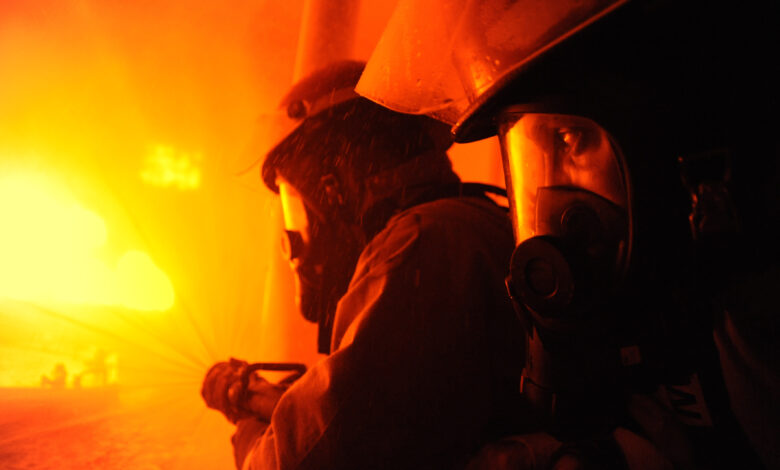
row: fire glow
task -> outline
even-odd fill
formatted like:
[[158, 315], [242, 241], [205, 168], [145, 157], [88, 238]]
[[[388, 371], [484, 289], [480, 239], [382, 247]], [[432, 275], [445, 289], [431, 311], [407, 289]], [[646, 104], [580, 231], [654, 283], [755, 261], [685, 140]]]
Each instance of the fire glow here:
[[201, 180], [201, 170], [197, 165], [202, 158], [200, 154], [191, 154], [177, 151], [169, 146], [157, 145], [146, 159], [146, 165], [140, 174], [142, 180], [150, 185], [162, 187], [175, 187], [181, 190], [190, 190], [199, 188]]
[[145, 252], [131, 249], [124, 253], [113, 266], [104, 260], [99, 253], [109, 237], [104, 220], [96, 213], [84, 207], [69, 195], [41, 177], [18, 175], [0, 178], [0, 217], [4, 227], [0, 234], [0, 297], [34, 302], [116, 306], [137, 310], [167, 310], [174, 304], [174, 292], [170, 281]]

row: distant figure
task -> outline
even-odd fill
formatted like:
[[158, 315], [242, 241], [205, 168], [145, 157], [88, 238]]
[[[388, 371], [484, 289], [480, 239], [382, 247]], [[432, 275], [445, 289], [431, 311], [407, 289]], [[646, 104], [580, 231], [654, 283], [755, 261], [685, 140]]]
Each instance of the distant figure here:
[[45, 388], [46, 387], [50, 387], [53, 389], [64, 389], [66, 385], [67, 376], [67, 372], [64, 363], [59, 363], [55, 364], [52, 374], [51, 378], [44, 374], [41, 378], [41, 386]]
[[91, 358], [87, 359], [85, 362], [85, 369], [78, 375], [76, 380], [73, 384], [78, 383], [77, 387], [83, 386], [82, 381], [85, 376], [92, 376], [94, 379], [90, 382], [95, 386], [106, 386], [108, 381], [108, 368], [107, 364], [108, 360], [108, 355], [106, 351], [102, 349], [97, 349]]

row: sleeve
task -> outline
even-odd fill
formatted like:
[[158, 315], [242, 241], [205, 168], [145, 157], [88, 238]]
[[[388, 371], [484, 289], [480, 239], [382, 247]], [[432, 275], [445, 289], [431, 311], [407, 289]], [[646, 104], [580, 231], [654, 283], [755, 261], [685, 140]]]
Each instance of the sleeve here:
[[486, 335], [481, 334], [484, 313], [474, 307], [475, 300], [466, 298], [465, 253], [454, 254], [447, 235], [439, 232], [430, 234], [419, 216], [412, 215], [395, 222], [392, 230], [383, 232], [364, 251], [348, 291], [339, 303], [337, 317], [350, 319], [338, 349], [311, 369], [282, 396], [273, 415], [270, 425], [254, 440], [243, 464], [243, 470], [336, 468], [343, 469], [448, 467], [452, 458], [471, 452], [488, 414], [490, 381], [484, 366], [488, 353]]

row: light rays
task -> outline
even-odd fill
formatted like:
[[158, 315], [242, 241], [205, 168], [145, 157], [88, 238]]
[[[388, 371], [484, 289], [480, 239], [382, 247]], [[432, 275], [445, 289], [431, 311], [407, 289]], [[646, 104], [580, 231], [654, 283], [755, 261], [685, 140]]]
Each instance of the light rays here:
[[[147, 251], [153, 254], [163, 250], [157, 248], [145, 229], [140, 219], [131, 208], [129, 200], [122, 195], [116, 185], [111, 185], [109, 175], [103, 167], [103, 177], [99, 180], [103, 182], [104, 186], [118, 203], [118, 206], [123, 210], [126, 220], [128, 220]], [[214, 338], [208, 339], [204, 329], [196, 319], [188, 301], [180, 293], [177, 304], [187, 321], [193, 328], [200, 346], [204, 349], [207, 355], [206, 360], [201, 363], [208, 364], [216, 361], [218, 356], [214, 349]]]
[[37, 304], [29, 303], [28, 305], [46, 316], [66, 322], [102, 336], [112, 339], [138, 349], [144, 351], [151, 356], [176, 366], [186, 368], [193, 370], [201, 370], [203, 364], [192, 361], [188, 359], [183, 360], [163, 354], [140, 342], [131, 340], [124, 336], [109, 330], [104, 329], [76, 319]]
[[[56, 214], [69, 213], [62, 205], [50, 204], [49, 223], [37, 232], [48, 236], [65, 235], [76, 219], [85, 229], [46, 253], [29, 273], [28, 280], [43, 281], [55, 257], [78, 249], [106, 266], [64, 280], [94, 287], [114, 276], [117, 284], [132, 279], [138, 289], [98, 288], [102, 301], [84, 302], [86, 288], [62, 288], [57, 301], [45, 301], [33, 291], [0, 302], [1, 379], [0, 384], [0, 467], [56, 468], [59, 460], [74, 468], [139, 468], [202, 469], [231, 467], [230, 424], [217, 413], [204, 407], [198, 389], [210, 364], [239, 353], [251, 361], [264, 359], [269, 349], [278, 348], [287, 354], [281, 334], [273, 344], [256, 339], [265, 334], [262, 307], [281, 317], [288, 313], [275, 302], [274, 293], [261, 292], [270, 273], [266, 248], [277, 249], [276, 234], [265, 219], [271, 200], [266, 193], [249, 192], [221, 169], [227, 155], [237, 154], [260, 108], [275, 103], [291, 74], [301, 1], [276, 4], [239, 0], [230, 6], [180, 1], [161, 3], [33, 0], [0, 2], [0, 69], [4, 70], [0, 92], [0, 179], [18, 169], [39, 171], [68, 189], [72, 196], [53, 195], [48, 202], [74, 201], [104, 221], [77, 211], [64, 220]], [[101, 387], [57, 390], [39, 389], [38, 378], [58, 362], [65, 362], [69, 373], [79, 372], [97, 348], [117, 357], [118, 401], [94, 406], [89, 399], [101, 396]], [[32, 409], [16, 417], [39, 422], [20, 423], [18, 436], [10, 436], [3, 422], [12, 403], [2, 401], [17, 389], [27, 405], [66, 409], [76, 399], [81, 417]], [[157, 275], [164, 271], [176, 296], [172, 304], [165, 300], [167, 288]], [[19, 269], [9, 273], [0, 289], [20, 280]], [[10, 198], [20, 211], [31, 210], [18, 195]], [[70, 267], [85, 268], [90, 263], [70, 256]], [[145, 302], [161, 286], [163, 302]], [[22, 456], [18, 465], [3, 459], [15, 452]], [[20, 373], [5, 375], [14, 366]], [[22, 454], [36, 455], [33, 463]], [[10, 219], [0, 219], [5, 230]]]

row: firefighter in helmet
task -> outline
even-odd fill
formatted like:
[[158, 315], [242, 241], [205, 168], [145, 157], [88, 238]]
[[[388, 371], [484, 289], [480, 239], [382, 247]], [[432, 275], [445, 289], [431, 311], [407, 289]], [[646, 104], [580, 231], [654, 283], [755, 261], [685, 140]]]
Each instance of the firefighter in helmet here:
[[287, 132], [264, 157], [261, 174], [266, 185], [280, 196], [285, 225], [284, 248], [296, 276], [297, 304], [302, 315], [320, 326], [320, 349], [329, 355], [291, 384], [272, 384], [244, 374], [253, 367], [237, 359], [214, 366], [204, 382], [203, 395], [209, 405], [222, 411], [238, 428], [233, 438], [237, 467], [246, 469], [287, 468], [461, 468], [482, 444], [510, 430], [522, 365], [521, 326], [504, 291], [506, 264], [513, 246], [510, 220], [506, 210], [485, 194], [489, 188], [459, 181], [445, 152], [452, 142], [448, 126], [426, 116], [412, 116], [390, 111], [356, 94], [354, 88], [365, 64], [347, 61], [333, 64], [296, 83], [279, 107]]
[[[402, 0], [357, 88], [361, 94], [394, 110], [431, 115], [452, 124], [456, 141], [467, 142], [495, 135], [500, 139], [516, 243], [507, 284], [528, 332], [522, 390], [536, 412], [538, 427], [565, 444], [558, 449], [561, 465], [635, 465], [638, 441], [614, 430], [628, 429], [654, 447], [659, 460], [683, 468], [753, 468], [778, 466], [778, 393], [776, 301], [768, 294], [778, 288], [778, 146], [774, 138], [777, 129], [778, 35], [780, 17], [776, 2], [762, 2], [746, 7], [697, 2], [604, 0], [576, 1]], [[619, 464], [603, 450], [616, 442], [622, 450]]]

